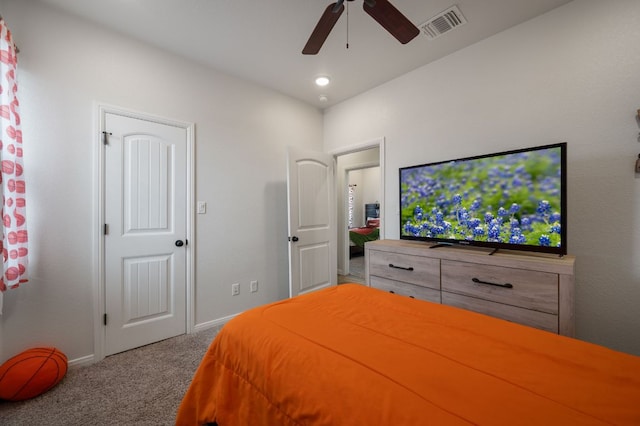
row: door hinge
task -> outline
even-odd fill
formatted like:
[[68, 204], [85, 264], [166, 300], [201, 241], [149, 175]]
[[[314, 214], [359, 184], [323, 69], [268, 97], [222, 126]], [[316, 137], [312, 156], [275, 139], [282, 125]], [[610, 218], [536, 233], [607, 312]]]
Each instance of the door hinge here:
[[104, 235], [108, 235], [109, 233], [109, 228], [108, 224], [105, 223], [104, 226]]
[[107, 316], [106, 312], [103, 316], [103, 323], [106, 327], [107, 323]]
[[111, 136], [112, 134], [111, 132], [103, 131], [102, 132], [103, 140], [103, 144], [106, 145], [108, 145], [108, 136]]

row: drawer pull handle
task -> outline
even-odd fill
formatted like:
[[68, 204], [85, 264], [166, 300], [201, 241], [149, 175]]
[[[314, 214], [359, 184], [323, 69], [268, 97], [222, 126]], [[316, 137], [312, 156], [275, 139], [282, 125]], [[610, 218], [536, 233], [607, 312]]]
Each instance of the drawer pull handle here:
[[391, 268], [399, 269], [408, 271], [412, 271], [415, 269], [412, 267], [404, 267], [395, 265], [390, 263], [388, 266]]
[[513, 285], [509, 283], [502, 284], [489, 282], [480, 280], [480, 279], [474, 277], [472, 280], [475, 283], [489, 285], [506, 288], [513, 288]]
[[[390, 295], [391, 294], [395, 294], [395, 291], [391, 290], [389, 290]], [[415, 299], [415, 297], [410, 295], [411, 296], [407, 296], [410, 298]]]

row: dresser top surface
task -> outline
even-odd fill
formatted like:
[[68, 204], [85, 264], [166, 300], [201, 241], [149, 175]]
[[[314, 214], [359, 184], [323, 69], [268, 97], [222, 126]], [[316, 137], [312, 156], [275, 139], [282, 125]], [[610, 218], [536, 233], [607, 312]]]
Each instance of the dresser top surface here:
[[514, 251], [501, 249], [492, 254], [493, 250], [485, 248], [458, 246], [444, 246], [433, 248], [434, 243], [428, 243], [404, 240], [379, 240], [365, 243], [365, 251], [369, 249], [434, 258], [499, 266], [539, 270], [546, 270], [551, 272], [574, 275], [575, 257], [571, 255], [561, 256], [543, 253]]

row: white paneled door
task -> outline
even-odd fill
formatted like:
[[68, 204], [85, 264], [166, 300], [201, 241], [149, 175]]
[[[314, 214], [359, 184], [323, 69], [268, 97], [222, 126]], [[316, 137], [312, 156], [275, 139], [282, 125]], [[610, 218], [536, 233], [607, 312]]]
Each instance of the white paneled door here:
[[337, 284], [337, 253], [336, 249], [337, 239], [336, 224], [334, 158], [327, 154], [290, 148], [288, 152], [288, 172], [289, 242], [289, 276], [291, 297], [331, 286]]
[[109, 355], [185, 333], [186, 327], [187, 161], [187, 129], [172, 125], [107, 112], [104, 119], [105, 137], [105, 224], [104, 251], [106, 332], [105, 355]]

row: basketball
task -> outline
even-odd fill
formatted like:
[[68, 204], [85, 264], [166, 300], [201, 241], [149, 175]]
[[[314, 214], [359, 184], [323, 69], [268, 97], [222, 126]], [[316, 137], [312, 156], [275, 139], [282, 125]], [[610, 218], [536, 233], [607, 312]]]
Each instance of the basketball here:
[[33, 348], [25, 351], [13, 357], [0, 366], [0, 399], [12, 401], [18, 401], [36, 397], [52, 388], [62, 380], [67, 370], [67, 357], [56, 348]]

